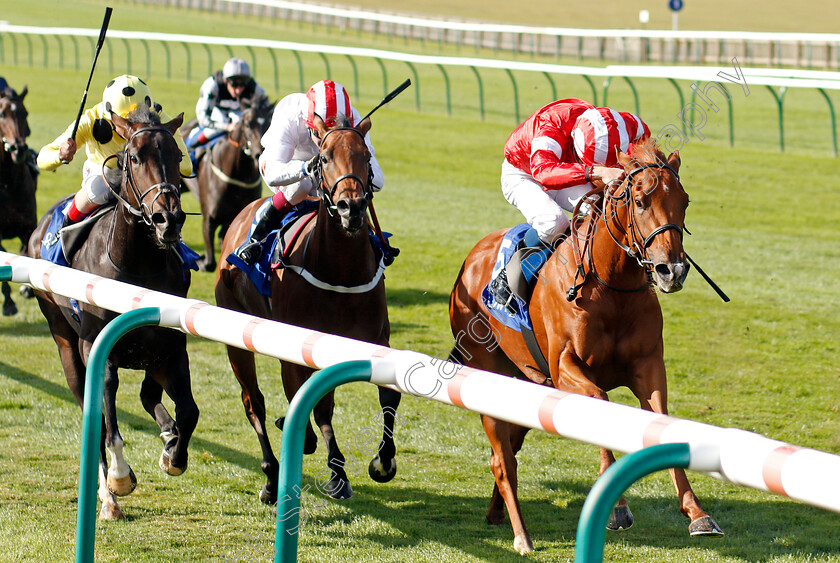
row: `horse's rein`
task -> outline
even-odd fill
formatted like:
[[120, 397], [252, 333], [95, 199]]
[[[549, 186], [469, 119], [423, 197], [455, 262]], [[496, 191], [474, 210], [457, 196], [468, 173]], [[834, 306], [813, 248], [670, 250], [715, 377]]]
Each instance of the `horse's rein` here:
[[[368, 182], [363, 181], [358, 175], [350, 173], [339, 176], [333, 183], [331, 187], [326, 186], [323, 173], [322, 162], [319, 157], [314, 172], [317, 186], [323, 201], [331, 217], [334, 217], [337, 210], [337, 206], [333, 199], [334, 195], [339, 183], [346, 179], [354, 179], [363, 189], [365, 197], [369, 200], [373, 199], [372, 177], [370, 165], [370, 161], [368, 159]], [[338, 127], [328, 131], [321, 140], [321, 146], [324, 147], [324, 142], [331, 133], [339, 131], [352, 131], [361, 137], [364, 143], [364, 135], [359, 131], [352, 127]]]
[[[111, 192], [124, 206], [131, 214], [142, 219], [148, 225], [152, 225], [150, 206], [143, 203], [143, 199], [153, 190], [159, 190], [152, 203], [165, 193], [173, 193], [180, 199], [180, 193], [176, 185], [166, 181], [155, 184], [142, 193], [137, 187], [132, 171], [131, 160], [128, 156], [129, 147], [136, 136], [141, 133], [161, 131], [173, 136], [168, 129], [158, 126], [153, 127], [143, 127], [133, 132], [123, 150], [123, 172], [128, 186], [139, 203], [140, 209], [136, 208], [121, 196], [108, 180], [104, 173], [105, 165], [111, 158], [116, 158], [117, 154], [107, 157], [103, 163], [103, 176]], [[166, 179], [165, 168], [162, 175]]]

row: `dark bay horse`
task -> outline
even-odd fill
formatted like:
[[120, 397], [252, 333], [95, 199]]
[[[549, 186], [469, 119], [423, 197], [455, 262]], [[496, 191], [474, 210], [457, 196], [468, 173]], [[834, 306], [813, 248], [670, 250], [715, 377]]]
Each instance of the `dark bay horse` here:
[[[534, 333], [550, 368], [550, 374], [540, 373], [520, 333], [503, 325], [490, 315], [481, 300], [482, 288], [488, 284], [504, 231], [495, 232], [482, 239], [468, 255], [456, 281], [450, 299], [450, 316], [453, 335], [471, 334], [468, 323], [480, 316], [491, 324], [494, 338], [462, 338], [452, 358], [472, 367], [544, 383], [548, 374], [556, 389], [608, 400], [607, 391], [620, 386], [629, 387], [645, 410], [667, 414], [666, 370], [663, 357], [662, 312], [651, 281], [664, 293], [679, 292], [689, 269], [681, 242], [688, 197], [679, 180], [680, 157], [676, 152], [666, 158], [653, 142], [636, 146], [632, 157], [622, 153], [618, 158], [626, 173], [624, 181], [605, 188], [601, 194], [602, 206], [591, 211], [585, 219], [576, 221], [572, 235], [557, 246], [542, 271], [531, 298], [530, 309]], [[522, 517], [517, 494], [517, 462], [515, 457], [529, 429], [482, 415], [483, 425], [492, 447], [491, 466], [496, 481], [486, 519], [493, 524], [503, 524], [505, 506], [515, 534], [514, 548], [522, 554], [534, 549]], [[677, 490], [681, 510], [690, 520], [691, 535], [723, 535], [715, 522], [703, 511], [682, 469], [671, 469], [671, 475]], [[625, 500], [621, 499], [612, 514], [609, 529], [627, 528], [634, 522]], [[612, 452], [601, 448], [600, 473], [616, 460]]]
[[215, 236], [218, 228], [219, 240], [223, 239], [231, 222], [246, 205], [260, 198], [262, 191], [262, 180], [259, 168], [259, 158], [262, 152], [261, 138], [268, 126], [274, 105], [263, 108], [246, 108], [231, 132], [211, 147], [206, 155], [199, 161], [197, 173], [198, 193], [194, 194], [199, 200], [203, 218], [202, 230], [204, 239], [205, 255], [199, 262], [200, 270], [214, 272], [217, 266], [215, 255]]
[[[242, 271], [223, 260], [217, 276], [216, 297], [219, 306], [314, 330], [387, 346], [390, 334], [381, 261], [377, 259], [370, 241], [366, 212], [371, 193], [369, 163], [370, 155], [364, 139], [371, 125], [367, 118], [353, 128], [344, 123], [328, 130], [316, 114], [315, 124], [321, 139], [318, 182], [322, 198], [314, 221], [309, 221], [289, 254], [290, 267], [272, 272], [270, 302], [264, 298]], [[253, 352], [229, 346], [228, 353], [231, 365], [241, 387], [246, 414], [258, 436], [263, 456], [261, 467], [268, 477], [259, 497], [265, 503], [276, 503], [278, 487], [278, 463], [267, 436], [265, 402], [257, 382]], [[345, 458], [338, 446], [332, 425], [334, 393], [330, 391], [314, 408], [314, 417], [327, 446], [328, 464], [331, 476], [325, 492], [334, 498], [349, 498], [353, 493], [344, 466]], [[378, 453], [369, 466], [369, 475], [380, 483], [390, 480], [396, 472], [393, 426], [401, 394], [390, 389], [379, 388], [379, 398], [384, 420], [383, 436]], [[264, 199], [250, 204], [234, 221], [222, 245], [222, 256], [227, 256], [248, 239], [248, 231], [257, 210]], [[281, 360], [283, 387], [289, 402], [314, 369]], [[308, 425], [305, 440], [305, 453], [313, 453], [318, 445], [314, 430]]]
[[[94, 224], [87, 239], [71, 259], [71, 267], [108, 278], [183, 297], [187, 294], [190, 283], [189, 271], [183, 269], [177, 250], [184, 218], [179, 195], [181, 154], [173, 136], [183, 119], [183, 114], [165, 124], [144, 105], [125, 120], [113, 113], [112, 118], [117, 133], [127, 141], [116, 170], [121, 176], [118, 187], [109, 179], [120, 202]], [[99, 496], [102, 501], [101, 519], [120, 519], [123, 514], [114, 497], [132, 493], [137, 479], [123, 457], [123, 442], [117, 426], [115, 401], [118, 384], [118, 368], [145, 370], [140, 395], [143, 406], [159, 425], [164, 446], [158, 465], [170, 475], [179, 475], [186, 470], [188, 462], [187, 446], [198, 421], [199, 412], [192, 395], [185, 334], [159, 326], [135, 329], [117, 343], [108, 360], [104, 382], [103, 431], [100, 452], [100, 473]], [[83, 403], [86, 365], [95, 337], [116, 314], [81, 302], [77, 313], [67, 298], [36, 290], [40, 307], [50, 326], [70, 388], [79, 403]], [[41, 241], [49, 223], [50, 211], [41, 221], [29, 243], [28, 256], [39, 258]], [[174, 403], [177, 421], [172, 418], [160, 401], [164, 390]], [[107, 467], [106, 450], [111, 454], [111, 465]]]
[[[20, 238], [20, 253], [24, 253], [31, 234], [35, 229], [38, 217], [36, 207], [37, 171], [33, 169], [34, 163], [25, 139], [29, 136], [28, 113], [23, 102], [28, 90], [25, 86], [19, 95], [10, 87], [0, 91], [0, 134], [2, 141], [0, 148], [0, 214], [0, 250], [6, 251], [1, 244], [3, 239]], [[4, 299], [2, 311], [3, 315], [9, 316], [17, 314], [17, 308], [11, 297], [11, 288], [7, 282], [2, 282], [2, 292]]]

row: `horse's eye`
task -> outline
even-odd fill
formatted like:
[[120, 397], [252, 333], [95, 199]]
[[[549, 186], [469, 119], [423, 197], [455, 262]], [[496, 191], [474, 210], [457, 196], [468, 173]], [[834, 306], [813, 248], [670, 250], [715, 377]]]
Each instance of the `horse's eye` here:
[[643, 203], [641, 199], [640, 198], [636, 198], [635, 200], [635, 204], [638, 209], [643, 209]]
[[130, 155], [130, 160], [132, 164], [137, 164], [139, 163], [139, 159], [135, 154], [131, 154], [133, 155]]

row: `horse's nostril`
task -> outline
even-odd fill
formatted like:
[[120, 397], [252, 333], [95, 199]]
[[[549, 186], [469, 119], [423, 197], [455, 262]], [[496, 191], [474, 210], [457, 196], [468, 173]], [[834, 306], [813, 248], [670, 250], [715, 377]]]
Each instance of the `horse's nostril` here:
[[182, 226], [185, 222], [186, 218], [186, 214], [183, 210], [179, 210], [174, 213], [174, 217], [175, 221], [177, 224]]
[[670, 278], [672, 274], [669, 266], [664, 263], [660, 263], [655, 266], [655, 270], [658, 275], [663, 278]]
[[350, 208], [350, 204], [348, 200], [344, 199], [342, 199], [337, 202], [336, 206], [340, 212], [345, 212], [343, 213], [349, 212]]

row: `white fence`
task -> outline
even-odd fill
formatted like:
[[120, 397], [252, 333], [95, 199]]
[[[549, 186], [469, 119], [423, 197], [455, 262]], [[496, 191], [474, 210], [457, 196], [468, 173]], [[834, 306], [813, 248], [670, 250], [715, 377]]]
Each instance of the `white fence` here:
[[416, 352], [393, 349], [291, 326], [209, 305], [205, 302], [171, 296], [41, 261], [0, 251], [0, 264], [13, 267], [12, 281], [29, 285], [120, 313], [151, 306], [161, 310], [161, 325], [225, 344], [312, 367], [323, 368], [350, 360], [372, 360], [374, 382], [406, 393], [497, 417], [514, 423], [626, 453], [637, 451], [648, 446], [666, 443], [688, 443], [691, 453], [690, 469], [754, 489], [768, 491], [835, 512], [840, 512], [840, 456], [777, 441], [743, 430], [713, 426], [576, 395], [447, 362]]
[[537, 55], [608, 59], [624, 62], [665, 62], [707, 64], [722, 64], [736, 56], [746, 64], [757, 65], [836, 68], [840, 67], [840, 34], [820, 33], [781, 33], [726, 31], [682, 31], [627, 29], [588, 29], [492, 24], [426, 18], [401, 14], [375, 12], [316, 4], [278, 0], [133, 0], [145, 3], [285, 19], [306, 24], [332, 26], [342, 30], [416, 40]]

